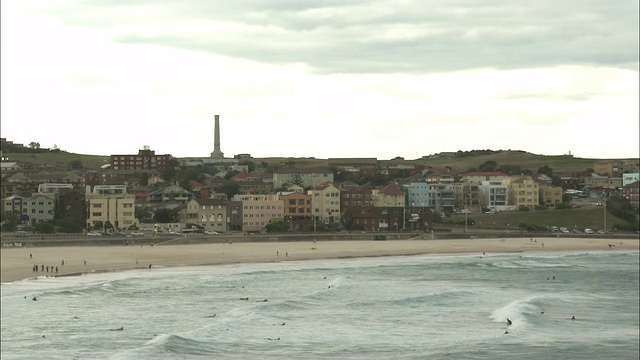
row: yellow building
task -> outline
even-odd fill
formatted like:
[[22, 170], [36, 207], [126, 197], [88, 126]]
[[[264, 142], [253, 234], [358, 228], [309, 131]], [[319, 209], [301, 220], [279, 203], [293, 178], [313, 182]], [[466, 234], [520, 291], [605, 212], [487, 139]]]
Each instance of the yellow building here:
[[539, 184], [534, 181], [531, 176], [511, 176], [503, 182], [508, 186], [509, 192], [509, 199], [510, 205], [515, 205], [516, 207], [525, 206], [531, 208], [539, 204]]
[[562, 199], [563, 191], [561, 187], [553, 186], [548, 186], [542, 185], [539, 190], [540, 200], [540, 205], [547, 207], [551, 207], [552, 208], [557, 206], [562, 203]]
[[326, 224], [329, 224], [340, 221], [340, 190], [333, 185], [331, 181], [327, 181], [318, 186], [308, 191], [308, 193], [311, 197], [312, 215], [316, 220]]
[[86, 193], [87, 213], [87, 218], [86, 222], [87, 228], [92, 228], [100, 224], [106, 224], [107, 221], [117, 229], [124, 229], [138, 225], [138, 221], [135, 217], [135, 196], [127, 193], [123, 185], [102, 185], [95, 186], [93, 192]]

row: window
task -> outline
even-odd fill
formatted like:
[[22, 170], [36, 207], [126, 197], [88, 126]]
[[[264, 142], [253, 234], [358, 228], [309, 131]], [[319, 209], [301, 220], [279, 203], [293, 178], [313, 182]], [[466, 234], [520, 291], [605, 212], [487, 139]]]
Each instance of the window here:
[[92, 217], [101, 217], [102, 215], [102, 213], [100, 212], [93, 212], [92, 215]]

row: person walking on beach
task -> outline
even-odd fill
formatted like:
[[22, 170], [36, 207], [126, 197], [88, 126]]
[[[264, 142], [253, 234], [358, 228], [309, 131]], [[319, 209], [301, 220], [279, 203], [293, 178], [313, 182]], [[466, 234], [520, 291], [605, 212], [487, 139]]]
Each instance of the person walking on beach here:
[[84, 265], [86, 268], [86, 260], [84, 260]]
[[149, 267], [148, 265], [149, 271], [151, 269], [152, 265], [153, 264], [149, 264]]
[[32, 259], [32, 253], [30, 253], [30, 259]]

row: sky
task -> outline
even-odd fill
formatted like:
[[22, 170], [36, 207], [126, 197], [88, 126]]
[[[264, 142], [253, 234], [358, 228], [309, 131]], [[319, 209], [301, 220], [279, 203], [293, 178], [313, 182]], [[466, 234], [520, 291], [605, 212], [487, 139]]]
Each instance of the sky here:
[[621, 0], [507, 1], [487, 0], [341, 0], [337, 1], [263, 0], [211, 1], [97, 0], [2, 0], [0, 12], [0, 134], [13, 142], [94, 155], [135, 154], [147, 145], [157, 153], [183, 157], [208, 157], [214, 148], [214, 115], [220, 115], [221, 150], [227, 158], [241, 153], [257, 157], [313, 157], [317, 158], [356, 157], [416, 159], [441, 152], [482, 149], [521, 150], [541, 155], [572, 155], [583, 158], [635, 158], [640, 157], [638, 1]]

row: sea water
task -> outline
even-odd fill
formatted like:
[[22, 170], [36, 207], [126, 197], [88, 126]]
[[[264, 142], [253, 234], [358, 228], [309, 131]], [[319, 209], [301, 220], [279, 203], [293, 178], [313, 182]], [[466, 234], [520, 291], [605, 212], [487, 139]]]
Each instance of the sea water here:
[[1, 285], [1, 359], [410, 359], [639, 359], [639, 252], [606, 251], [602, 252], [579, 252], [393, 257], [323, 260], [200, 267], [166, 268], [20, 281]]

